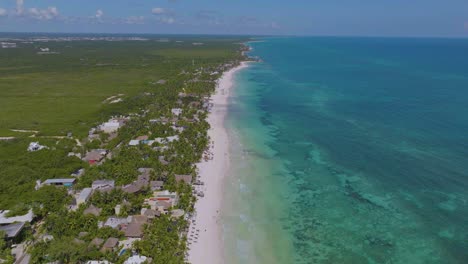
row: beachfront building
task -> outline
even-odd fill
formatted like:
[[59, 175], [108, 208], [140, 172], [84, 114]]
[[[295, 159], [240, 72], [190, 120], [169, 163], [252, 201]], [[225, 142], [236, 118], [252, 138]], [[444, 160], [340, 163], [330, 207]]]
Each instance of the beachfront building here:
[[125, 237], [130, 238], [142, 238], [143, 234], [144, 225], [148, 222], [148, 217], [141, 215], [137, 216], [132, 216], [132, 221], [126, 226], [125, 231]]
[[131, 216], [127, 217], [109, 217], [103, 225], [104, 226], [113, 227], [111, 228], [118, 229], [123, 229], [131, 222], [132, 218]]
[[176, 173], [175, 178], [175, 179], [177, 183], [182, 182], [184, 182], [190, 185], [192, 182], [192, 175], [177, 175]]
[[162, 213], [167, 213], [168, 210], [178, 204], [178, 196], [176, 192], [170, 192], [166, 190], [164, 191], [160, 191], [154, 192], [153, 197], [145, 199], [144, 204], [150, 206], [151, 210], [156, 210]]
[[146, 256], [136, 255], [133, 256], [127, 259], [124, 263], [125, 264], [136, 264], [151, 263], [151, 258], [147, 258]]
[[181, 209], [175, 209], [171, 211], [171, 217], [175, 218], [179, 218], [185, 215], [185, 211]]
[[141, 211], [141, 215], [143, 215], [145, 216], [150, 220], [160, 216], [161, 214], [161, 212], [156, 210], [146, 208], [142, 208]]
[[162, 190], [163, 186], [164, 186], [164, 182], [162, 181], [151, 181], [150, 183], [150, 187], [151, 191], [158, 191]]
[[149, 168], [141, 168], [137, 170], [141, 173], [140, 174], [137, 180], [129, 184], [122, 187], [122, 191], [127, 193], [131, 193], [131, 194], [140, 192], [141, 191], [145, 188], [149, 186], [150, 182], [150, 174], [153, 169]]

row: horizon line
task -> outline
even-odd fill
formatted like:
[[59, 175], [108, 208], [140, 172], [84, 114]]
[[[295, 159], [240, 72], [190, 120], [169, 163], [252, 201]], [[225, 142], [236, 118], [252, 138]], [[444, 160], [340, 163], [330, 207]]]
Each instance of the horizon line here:
[[426, 38], [449, 39], [468, 39], [468, 36], [428, 36], [419, 36], [397, 35], [344, 35], [322, 34], [281, 34], [277, 35], [267, 34], [232, 34], [210, 33], [149, 33], [111, 32], [58, 32], [36, 31], [0, 31], [0, 35], [4, 34], [68, 34], [87, 35], [85, 34], [94, 35], [104, 34], [113, 35], [138, 35], [171, 36], [218, 36], [247, 37], [265, 37], [274, 38], [297, 37], [325, 37], [348, 38], [418, 38], [422, 39]]

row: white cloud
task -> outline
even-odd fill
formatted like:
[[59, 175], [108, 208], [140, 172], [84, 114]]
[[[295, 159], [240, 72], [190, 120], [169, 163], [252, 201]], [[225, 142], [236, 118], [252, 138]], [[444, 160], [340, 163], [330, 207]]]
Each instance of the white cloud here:
[[172, 17], [162, 17], [159, 21], [166, 24], [173, 24], [175, 23], [175, 19]]
[[280, 25], [279, 27], [278, 23], [274, 22], [271, 22], [270, 27], [273, 29], [280, 29]]
[[156, 15], [160, 15], [165, 13], [167, 12], [166, 9], [158, 7], [152, 9], [152, 13]]
[[23, 15], [24, 9], [24, 0], [16, 0], [16, 10], [17, 14], [21, 15], [22, 13]]
[[29, 8], [27, 14], [30, 17], [34, 19], [43, 20], [50, 20], [58, 17], [59, 16], [59, 12], [57, 8], [55, 7], [49, 7], [46, 9], [41, 9], [34, 7], [33, 8]]
[[157, 16], [157, 21], [158, 21], [165, 24], [173, 24], [177, 21], [176, 20], [174, 17], [175, 14], [174, 13], [172, 10], [159, 7], [155, 7], [151, 11], [153, 15]]
[[144, 16], [131, 16], [127, 18], [124, 21], [125, 24], [144, 24], [145, 22], [145, 20]]
[[95, 18], [100, 19], [104, 14], [104, 12], [100, 9], [99, 9], [96, 11]]
[[7, 14], [7, 10], [2, 8], [0, 8], [0, 17], [8, 15]]

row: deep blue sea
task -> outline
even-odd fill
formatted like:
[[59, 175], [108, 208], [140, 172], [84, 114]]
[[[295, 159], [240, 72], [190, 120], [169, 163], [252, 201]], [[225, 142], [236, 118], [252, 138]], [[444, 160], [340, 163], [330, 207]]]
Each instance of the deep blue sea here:
[[262, 62], [254, 63], [237, 74], [226, 125], [231, 137], [232, 172], [226, 184], [224, 219], [226, 254], [228, 263], [468, 263], [468, 39], [352, 38], [313, 37], [307, 38], [270, 38], [248, 44], [254, 49], [250, 55], [261, 58]]

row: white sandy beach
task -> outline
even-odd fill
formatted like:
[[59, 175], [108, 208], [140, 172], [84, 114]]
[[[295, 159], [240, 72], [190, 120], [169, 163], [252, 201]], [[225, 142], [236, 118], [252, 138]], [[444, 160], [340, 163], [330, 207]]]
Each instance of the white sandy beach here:
[[204, 193], [204, 198], [199, 198], [195, 206], [196, 211], [195, 222], [191, 224], [188, 235], [190, 244], [188, 261], [193, 264], [218, 264], [223, 263], [223, 249], [221, 224], [219, 220], [223, 197], [223, 186], [224, 178], [227, 174], [229, 166], [229, 152], [228, 135], [224, 125], [224, 122], [227, 111], [228, 101], [230, 90], [233, 85], [233, 77], [238, 70], [247, 67], [247, 63], [242, 61], [241, 65], [224, 73], [218, 83], [215, 94], [211, 97], [214, 105], [211, 112], [208, 117], [208, 121], [211, 127], [208, 133], [213, 143], [210, 148], [214, 158], [197, 164], [200, 175], [200, 180], [204, 182], [202, 189]]

